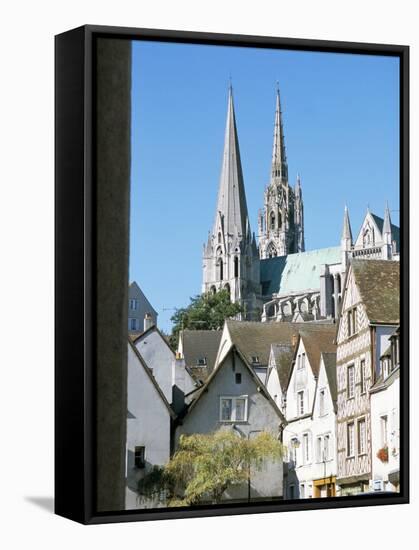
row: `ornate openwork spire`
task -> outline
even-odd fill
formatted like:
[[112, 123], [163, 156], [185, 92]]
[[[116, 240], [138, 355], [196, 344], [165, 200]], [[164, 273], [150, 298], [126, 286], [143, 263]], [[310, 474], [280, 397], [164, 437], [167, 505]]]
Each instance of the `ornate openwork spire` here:
[[288, 183], [288, 171], [284, 138], [282, 117], [280, 97], [279, 87], [277, 85], [276, 110], [275, 117], [273, 147], [272, 158], [271, 181], [278, 179], [284, 183]]

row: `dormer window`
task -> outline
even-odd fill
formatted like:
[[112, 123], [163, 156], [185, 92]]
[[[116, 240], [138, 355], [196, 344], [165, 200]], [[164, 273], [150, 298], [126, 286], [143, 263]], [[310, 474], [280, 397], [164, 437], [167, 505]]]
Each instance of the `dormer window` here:
[[196, 366], [202, 367], [207, 365], [206, 357], [198, 357], [196, 362]]
[[253, 364], [260, 364], [260, 360], [259, 356], [255, 356], [257, 355], [251, 357], [251, 359]]
[[305, 368], [305, 353], [301, 353], [303, 354], [298, 355], [297, 360], [297, 370], [299, 371], [303, 371]]

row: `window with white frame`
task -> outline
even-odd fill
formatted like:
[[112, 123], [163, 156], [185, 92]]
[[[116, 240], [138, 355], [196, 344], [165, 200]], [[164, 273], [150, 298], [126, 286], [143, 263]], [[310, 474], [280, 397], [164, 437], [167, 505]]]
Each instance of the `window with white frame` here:
[[326, 414], [326, 391], [324, 388], [320, 390], [319, 395], [319, 415], [322, 416]]
[[353, 335], [357, 332], [357, 308], [355, 307], [347, 311], [347, 325], [348, 337], [352, 336]]
[[347, 367], [347, 396], [348, 398], [352, 398], [354, 397], [355, 389], [355, 368], [353, 364], [352, 364]]
[[297, 358], [297, 370], [302, 371], [305, 369], [305, 353], [301, 353]]
[[309, 434], [307, 433], [306, 433], [304, 434], [303, 435], [303, 458], [304, 464], [308, 464], [310, 460], [309, 438]]
[[366, 423], [364, 418], [359, 420], [358, 421], [358, 427], [357, 425], [358, 431], [358, 454], [365, 454], [366, 452]]
[[320, 436], [318, 436], [316, 440], [316, 460], [317, 462], [321, 462], [322, 460], [322, 437]]
[[248, 396], [229, 397], [231, 396], [224, 396], [220, 398], [220, 422], [243, 422], [247, 421], [247, 410]]
[[327, 433], [324, 437], [324, 439], [323, 460], [326, 461], [330, 459], [330, 435], [328, 434]]
[[355, 423], [351, 422], [347, 424], [347, 456], [349, 457], [353, 457], [354, 455], [354, 424]]
[[297, 394], [297, 415], [303, 415], [304, 413], [304, 391], [299, 391]]
[[388, 441], [388, 416], [383, 414], [380, 418], [381, 439], [381, 446], [384, 447], [387, 445]]
[[360, 380], [361, 392], [362, 394], [366, 393], [366, 364], [365, 359], [362, 359], [360, 363]]
[[136, 330], [137, 328], [137, 319], [133, 318], [131, 318], [130, 321], [130, 330]]
[[130, 302], [130, 309], [133, 310], [137, 310], [138, 308], [138, 300], [136, 299], [131, 299]]

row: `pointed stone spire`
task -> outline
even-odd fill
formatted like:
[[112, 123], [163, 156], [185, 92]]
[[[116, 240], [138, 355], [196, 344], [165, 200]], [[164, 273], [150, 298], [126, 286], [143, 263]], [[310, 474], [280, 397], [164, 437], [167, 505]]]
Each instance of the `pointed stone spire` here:
[[232, 87], [230, 84], [229, 89], [228, 106], [222, 166], [219, 187], [215, 226], [217, 223], [218, 212], [223, 217], [224, 234], [234, 235], [235, 231], [239, 235], [246, 235], [248, 219], [248, 214], [244, 186], [238, 139], [234, 108]]
[[288, 171], [284, 138], [281, 107], [279, 87], [277, 85], [276, 109], [275, 116], [273, 148], [272, 157], [271, 180], [278, 179], [284, 183], [287, 183], [288, 179]]
[[383, 227], [383, 238], [384, 242], [388, 242], [388, 244], [391, 244], [392, 233], [391, 226], [391, 220], [390, 213], [388, 205], [388, 201], [386, 204], [384, 220]]
[[352, 245], [353, 241], [351, 228], [348, 209], [346, 205], [345, 206], [343, 227], [342, 236], [341, 240], [350, 245]]

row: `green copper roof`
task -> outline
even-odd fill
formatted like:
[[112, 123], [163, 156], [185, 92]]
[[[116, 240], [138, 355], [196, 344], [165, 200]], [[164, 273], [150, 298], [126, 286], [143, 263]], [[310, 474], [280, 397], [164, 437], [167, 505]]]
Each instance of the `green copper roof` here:
[[320, 289], [320, 282], [321, 266], [325, 264], [335, 264], [341, 262], [341, 247], [331, 247], [293, 254], [285, 256], [266, 259], [260, 261], [260, 271], [262, 287], [262, 292], [264, 296], [271, 296], [274, 292], [279, 294], [286, 293], [298, 292], [310, 289]]

